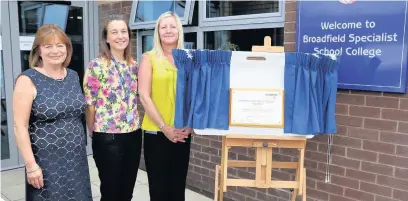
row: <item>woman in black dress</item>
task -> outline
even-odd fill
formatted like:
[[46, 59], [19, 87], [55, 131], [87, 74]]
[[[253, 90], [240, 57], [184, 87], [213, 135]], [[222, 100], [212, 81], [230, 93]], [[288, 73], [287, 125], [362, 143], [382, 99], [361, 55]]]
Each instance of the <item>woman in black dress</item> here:
[[25, 163], [27, 184], [26, 185], [26, 200], [31, 201], [92, 201], [89, 172], [86, 151], [86, 137], [81, 120], [81, 116], [85, 111], [85, 100], [81, 90], [78, 75], [75, 71], [68, 69], [72, 54], [72, 45], [66, 34], [56, 25], [44, 25], [38, 30], [30, 53], [29, 62], [31, 68], [25, 71], [17, 78], [14, 92], [13, 105], [16, 141]]

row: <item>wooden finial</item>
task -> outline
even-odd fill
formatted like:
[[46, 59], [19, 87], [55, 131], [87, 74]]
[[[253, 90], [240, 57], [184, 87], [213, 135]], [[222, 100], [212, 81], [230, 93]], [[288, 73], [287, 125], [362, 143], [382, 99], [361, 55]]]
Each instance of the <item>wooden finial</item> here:
[[271, 41], [271, 37], [270, 36], [266, 36], [264, 39], [264, 46], [267, 47], [271, 47], [271, 43], [272, 45]]
[[266, 36], [264, 39], [264, 45], [262, 46], [252, 46], [252, 52], [271, 52], [275, 53], [284, 52], [284, 47], [282, 46], [272, 46], [271, 39], [271, 37], [270, 36]]

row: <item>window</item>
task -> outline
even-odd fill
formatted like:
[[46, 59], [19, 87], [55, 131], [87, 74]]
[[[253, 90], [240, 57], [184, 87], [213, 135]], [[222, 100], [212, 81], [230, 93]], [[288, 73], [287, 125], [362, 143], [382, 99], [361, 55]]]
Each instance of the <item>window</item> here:
[[[283, 46], [283, 28], [274, 28], [270, 29], [256, 29], [238, 30], [226, 31], [228, 30], [221, 31], [217, 31], [205, 32], [204, 37], [204, 49], [219, 50], [245, 51], [251, 51], [253, 45], [264, 45], [264, 36], [271, 36], [272, 40], [272, 46]], [[252, 37], [246, 37], [250, 35]], [[245, 40], [241, 39], [245, 38]]]
[[184, 26], [191, 23], [192, 16], [195, 0], [187, 0], [181, 1], [183, 0], [163, 1], [139, 1], [135, 0], [137, 1], [133, 1], [130, 20], [129, 24], [132, 29], [145, 29], [154, 28], [157, 18], [163, 13], [168, 11], [172, 11], [176, 13], [180, 18]]
[[40, 27], [45, 24], [57, 24], [61, 29], [65, 31], [66, 29], [69, 10], [69, 6], [65, 5], [57, 5], [44, 3], [28, 2], [22, 2], [19, 7], [19, 11], [21, 14], [21, 18], [19, 18], [21, 26], [20, 27], [20, 33], [24, 33], [21, 35], [34, 35], [38, 29]]
[[192, 32], [190, 33], [184, 33], [184, 48], [187, 49], [197, 49], [197, 34], [196, 32]]
[[223, 26], [240, 25], [256, 24], [273, 23], [277, 24], [270, 28], [279, 27], [283, 27], [284, 17], [284, 1], [280, 0], [270, 1], [231, 1], [227, 0], [219, 1], [208, 0], [206, 1], [199, 1], [201, 10], [200, 15], [200, 26], [209, 27]]
[[142, 36], [142, 53], [144, 53], [151, 50], [153, 47], [153, 35], [145, 35], [147, 36]]
[[208, 0], [206, 3], [206, 18], [221, 17], [229, 16], [248, 15], [255, 14], [270, 13], [274, 13], [279, 12], [279, 1], [218, 1]]
[[[197, 47], [197, 33], [193, 32], [189, 33], [184, 33], [184, 43], [185, 49], [196, 49]], [[143, 35], [142, 38], [142, 54], [146, 52], [151, 50], [153, 47], [153, 35]]]

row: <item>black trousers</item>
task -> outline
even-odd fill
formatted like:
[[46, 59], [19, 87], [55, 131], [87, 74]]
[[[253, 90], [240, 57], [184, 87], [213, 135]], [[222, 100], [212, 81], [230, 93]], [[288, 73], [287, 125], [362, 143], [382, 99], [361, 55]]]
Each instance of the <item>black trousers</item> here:
[[93, 132], [92, 142], [93, 156], [99, 173], [99, 177], [101, 182], [100, 187], [101, 197], [101, 201], [131, 201], [136, 180], [140, 161], [142, 138], [142, 132], [141, 129], [130, 133], [116, 134]]
[[174, 143], [167, 139], [167, 138], [161, 131], [157, 135], [146, 133], [144, 135], [144, 156], [149, 185], [150, 201], [185, 201], [185, 193], [186, 181], [189, 164], [191, 136], [187, 139], [185, 143]]

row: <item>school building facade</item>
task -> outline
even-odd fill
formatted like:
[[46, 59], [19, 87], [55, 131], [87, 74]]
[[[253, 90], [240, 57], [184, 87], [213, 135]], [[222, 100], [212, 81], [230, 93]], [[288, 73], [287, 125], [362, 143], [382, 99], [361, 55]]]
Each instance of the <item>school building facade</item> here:
[[[408, 199], [408, 96], [404, 94], [338, 89], [336, 112], [338, 132], [334, 137], [332, 148], [331, 183], [325, 183], [325, 175], [328, 143], [326, 135], [316, 136], [308, 141], [305, 162], [307, 170], [307, 200], [314, 201], [404, 201]], [[175, 9], [182, 18], [186, 41], [190, 48], [223, 49], [251, 51], [251, 45], [262, 45], [264, 36], [271, 36], [273, 45], [284, 46], [286, 51], [295, 51], [297, 1], [249, 1], [243, 2], [235, 1], [176, 1], [164, 3], [140, 1], [126, 2], [100, 2], [99, 9], [101, 22], [106, 14], [123, 13], [129, 15], [129, 21], [136, 39], [134, 45], [137, 59], [144, 51], [151, 49], [154, 23], [154, 18], [169, 9]], [[188, 188], [210, 197], [214, 196], [215, 165], [220, 164], [221, 138], [216, 136], [194, 136], [191, 152], [191, 158], [187, 184]], [[290, 199], [291, 191], [284, 189], [260, 189], [236, 187], [229, 187], [224, 199], [244, 201], [261, 200], [285, 201]], [[232, 178], [255, 178], [255, 168], [230, 168], [227, 175]], [[297, 152], [287, 149], [275, 149], [273, 153], [273, 160], [297, 161]], [[229, 159], [254, 159], [254, 149], [232, 148]], [[273, 169], [273, 179], [294, 180], [295, 175], [294, 171]], [[176, 9], [178, 5], [184, 8], [184, 14]], [[152, 10], [154, 15], [144, 15]]]
[[[317, 136], [308, 141], [305, 162], [307, 170], [307, 201], [408, 201], [408, 95], [396, 93], [349, 90], [338, 89], [336, 112], [338, 132], [334, 137], [332, 148], [331, 183], [325, 183], [325, 177], [327, 153], [327, 135]], [[223, 49], [249, 51], [253, 45], [262, 45], [264, 36], [271, 36], [273, 45], [285, 47], [285, 51], [295, 51], [296, 42], [297, 2], [292, 0], [280, 1], [199, 1], [190, 0], [182, 1], [116, 1], [99, 1], [92, 4], [73, 1], [73, 6], [79, 7], [87, 24], [78, 25], [85, 30], [78, 35], [82, 35], [81, 43], [86, 53], [81, 53], [84, 57], [78, 59], [78, 65], [84, 66], [98, 51], [99, 33], [107, 16], [113, 14], [124, 14], [128, 16], [133, 36], [132, 45], [135, 58], [140, 59], [141, 55], [152, 47], [153, 30], [155, 21], [160, 14], [168, 10], [173, 10], [181, 17], [185, 34], [187, 48], [208, 49]], [[193, 136], [190, 164], [187, 183], [187, 188], [213, 198], [214, 192], [215, 166], [221, 162], [221, 138], [217, 136]], [[254, 201], [259, 200], [284, 201], [290, 200], [291, 192], [286, 189], [262, 189], [235, 187], [228, 187], [224, 200]], [[6, 98], [7, 104], [11, 99], [13, 79], [21, 70], [23, 60], [13, 60], [11, 54], [26, 58], [23, 50], [15, 49], [9, 53], [3, 51], [3, 64], [8, 61], [16, 70], [11, 70], [4, 64]], [[12, 11], [23, 12], [19, 9], [20, 3], [1, 2], [1, 24], [13, 22], [12, 18], [19, 19]], [[230, 168], [227, 175], [232, 178], [255, 178], [255, 168]], [[287, 149], [273, 149], [273, 160], [297, 161], [297, 152]], [[233, 148], [228, 158], [241, 160], [245, 159], [254, 160], [254, 149]], [[17, 156], [17, 159], [2, 159], [2, 169], [19, 165], [18, 152], [14, 141], [8, 141], [11, 156]], [[273, 169], [273, 179], [294, 180], [295, 171]], [[3, 27], [3, 49], [22, 45], [14, 40], [4, 42], [4, 35], [11, 39], [15, 34], [22, 36], [18, 29], [5, 35]], [[12, 135], [12, 118], [8, 112], [5, 118], [9, 121], [8, 136]], [[68, 19], [78, 19], [78, 15], [71, 14]], [[144, 161], [142, 156], [141, 167], [144, 170]], [[140, 104], [141, 116], [144, 110]], [[4, 11], [5, 4], [10, 10]], [[3, 109], [2, 111], [2, 130], [3, 128]], [[6, 104], [7, 111], [12, 111]], [[88, 149], [89, 155], [93, 152]]]

